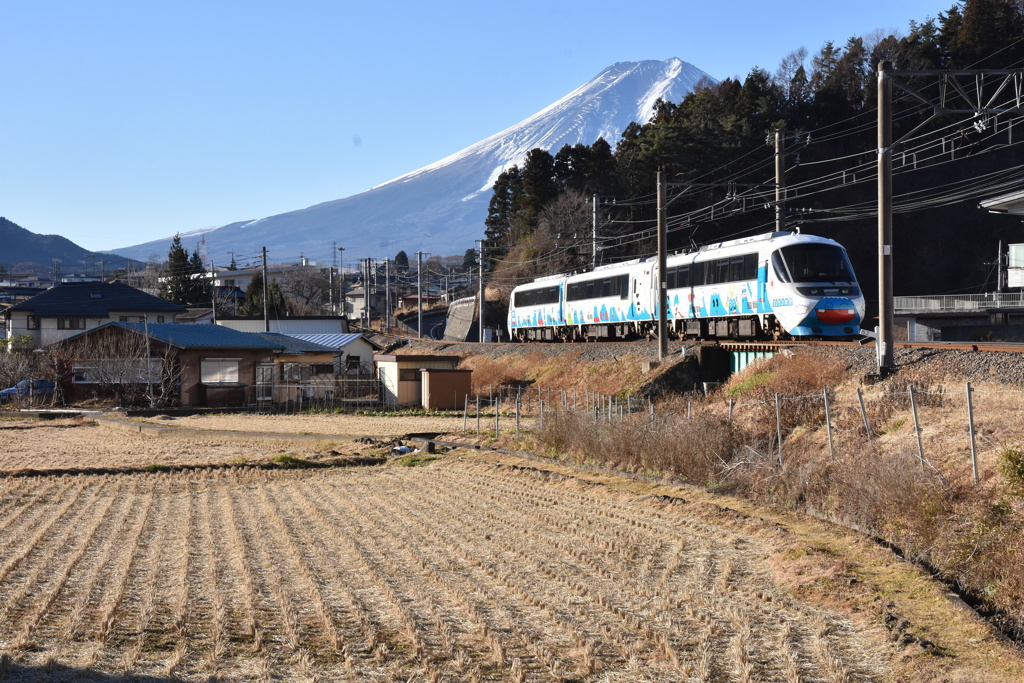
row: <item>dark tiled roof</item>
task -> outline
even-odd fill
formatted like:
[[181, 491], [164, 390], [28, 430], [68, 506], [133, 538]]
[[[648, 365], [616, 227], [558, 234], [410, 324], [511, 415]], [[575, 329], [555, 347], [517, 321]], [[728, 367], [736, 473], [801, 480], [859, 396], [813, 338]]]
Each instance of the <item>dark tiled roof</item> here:
[[252, 333], [268, 341], [274, 342], [284, 347], [283, 353], [288, 354], [317, 353], [335, 353], [337, 349], [333, 347], [305, 340], [289, 335], [279, 333], [267, 332], [259, 332], [257, 333]]
[[232, 329], [214, 325], [162, 323], [148, 325], [138, 322], [112, 322], [74, 336], [77, 338], [112, 326], [116, 326], [142, 334], [148, 333], [150, 338], [181, 349], [254, 349], [279, 350], [284, 348], [284, 344], [264, 339], [257, 334], [237, 331]]
[[8, 310], [21, 311], [29, 311], [37, 317], [86, 317], [101, 318], [108, 317], [111, 311], [136, 311], [181, 313], [188, 309], [119, 282], [104, 283], [94, 282], [73, 282], [59, 284], [27, 300], [13, 306]]

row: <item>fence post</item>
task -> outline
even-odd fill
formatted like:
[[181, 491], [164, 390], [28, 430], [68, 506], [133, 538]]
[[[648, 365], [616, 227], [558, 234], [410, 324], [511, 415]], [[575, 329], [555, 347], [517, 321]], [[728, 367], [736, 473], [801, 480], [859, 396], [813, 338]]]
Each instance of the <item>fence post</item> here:
[[729, 419], [729, 424], [731, 427], [733, 420], [734, 400], [731, 396], [729, 399], [729, 411], [728, 415]]
[[832, 427], [830, 419], [830, 410], [828, 396], [828, 390], [826, 387], [823, 391], [823, 396], [826, 420], [826, 425], [827, 429], [830, 458], [833, 462], [835, 458], [834, 456], [833, 439]]
[[499, 433], [499, 418], [500, 412], [499, 407], [500, 399], [494, 402], [495, 418], [495, 437], [497, 440]]
[[979, 483], [979, 476], [976, 449], [976, 441], [973, 417], [972, 388], [970, 382], [966, 382], [966, 394], [968, 413], [968, 421], [970, 440], [973, 482], [976, 487]]
[[687, 420], [690, 421], [692, 417], [692, 401], [688, 401], [687, 406]]
[[778, 449], [778, 455], [779, 467], [782, 468], [783, 466], [782, 438], [781, 419], [781, 403], [780, 394], [776, 391], [775, 396], [776, 409], [777, 427]]
[[515, 415], [516, 435], [518, 439], [520, 430], [520, 398], [517, 394], [515, 405]]
[[480, 396], [481, 395], [477, 394], [476, 399], [476, 413], [477, 433], [477, 437], [480, 437], [481, 433], [480, 417]]
[[925, 465], [918, 416], [913, 386], [909, 386], [909, 393], [916, 437], [919, 455], [919, 461], [923, 469]]
[[862, 393], [859, 386], [856, 391], [864, 424], [867, 438], [871, 438], [873, 434], [870, 427], [865, 407]]
[[463, 432], [467, 432], [468, 418], [468, 392], [464, 397], [464, 417]]

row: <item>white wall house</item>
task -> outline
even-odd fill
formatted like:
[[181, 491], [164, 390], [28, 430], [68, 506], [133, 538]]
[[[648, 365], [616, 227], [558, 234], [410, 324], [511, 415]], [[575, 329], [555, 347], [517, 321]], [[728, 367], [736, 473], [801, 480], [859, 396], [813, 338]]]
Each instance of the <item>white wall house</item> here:
[[57, 285], [33, 297], [4, 310], [3, 315], [8, 340], [18, 337], [30, 338], [33, 349], [46, 346], [110, 322], [174, 323], [176, 314], [186, 312], [185, 308], [119, 282], [65, 282]]

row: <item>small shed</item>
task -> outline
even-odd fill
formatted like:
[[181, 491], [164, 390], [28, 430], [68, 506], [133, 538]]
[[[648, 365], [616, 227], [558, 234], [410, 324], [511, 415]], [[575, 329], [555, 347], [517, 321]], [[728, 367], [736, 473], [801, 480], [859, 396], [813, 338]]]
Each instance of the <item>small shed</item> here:
[[423, 379], [421, 370], [454, 370], [460, 359], [458, 356], [405, 354], [399, 355], [375, 355], [374, 359], [381, 385], [382, 399], [385, 405], [394, 406], [418, 406], [423, 404]]
[[426, 410], [454, 410], [464, 408], [466, 400], [471, 391], [472, 377], [472, 370], [464, 369], [421, 369], [421, 403]]

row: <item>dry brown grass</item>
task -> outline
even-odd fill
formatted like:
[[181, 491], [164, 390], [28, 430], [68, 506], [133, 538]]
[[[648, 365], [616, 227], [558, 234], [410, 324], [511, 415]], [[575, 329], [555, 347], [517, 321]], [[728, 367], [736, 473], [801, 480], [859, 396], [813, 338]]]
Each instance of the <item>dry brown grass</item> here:
[[[1024, 395], [1014, 387], [980, 384], [974, 392], [980, 484], [973, 485], [964, 383], [928, 368], [909, 369], [876, 386], [862, 387], [848, 376], [843, 363], [808, 352], [789, 357], [779, 356], [734, 378], [720, 394], [703, 401], [665, 402], [658, 407], [657, 428], [645, 429], [642, 418], [606, 425], [584, 415], [550, 416], [538, 436], [551, 452], [568, 453], [578, 460], [596, 462], [636, 472], [665, 475], [832, 518], [885, 539], [912, 558], [928, 565], [986, 608], [1006, 631], [1024, 637], [1024, 504], [1024, 500], [1000, 468], [1008, 453], [1024, 444], [1024, 427], [1018, 418]], [[829, 390], [833, 453], [830, 454], [822, 391]], [[920, 452], [908, 388], [914, 386], [921, 441]], [[856, 389], [861, 388], [872, 436], [867, 435]], [[733, 421], [728, 418], [728, 399], [733, 400]]]

